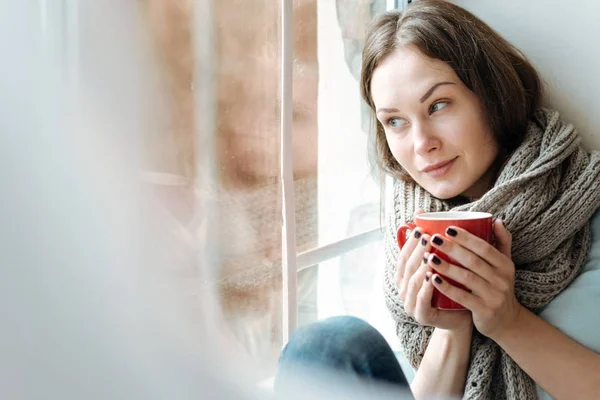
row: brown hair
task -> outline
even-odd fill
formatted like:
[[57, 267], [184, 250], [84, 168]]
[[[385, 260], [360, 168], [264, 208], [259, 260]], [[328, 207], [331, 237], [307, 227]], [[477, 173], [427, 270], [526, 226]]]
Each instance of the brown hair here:
[[484, 109], [485, 115], [500, 149], [499, 161], [515, 150], [522, 142], [526, 133], [528, 121], [539, 106], [542, 96], [542, 87], [538, 73], [522, 53], [481, 20], [468, 11], [447, 1], [433, 0], [420, 0], [409, 5], [405, 11], [392, 11], [382, 14], [374, 20], [367, 33], [362, 57], [361, 92], [363, 98], [371, 108], [375, 125], [373, 146], [376, 164], [385, 172], [394, 177], [407, 180], [411, 179], [392, 155], [387, 143], [383, 127], [375, 117], [375, 108], [371, 93], [371, 81], [373, 73], [382, 60], [397, 49], [410, 45], [417, 47], [426, 56], [446, 62], [466, 86], [477, 95]]

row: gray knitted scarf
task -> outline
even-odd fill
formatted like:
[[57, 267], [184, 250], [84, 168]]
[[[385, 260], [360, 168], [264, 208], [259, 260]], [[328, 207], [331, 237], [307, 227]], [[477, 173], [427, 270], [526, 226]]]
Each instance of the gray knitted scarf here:
[[[394, 184], [394, 204], [386, 232], [386, 256], [385, 293], [386, 303], [396, 323], [396, 330], [404, 352], [414, 369], [418, 368], [428, 344], [433, 328], [419, 324], [405, 312], [394, 282], [394, 276], [399, 252], [395, 236], [399, 226], [412, 219], [414, 212], [420, 208], [428, 211], [463, 210], [488, 212], [502, 219], [513, 238], [512, 255], [516, 267], [515, 292], [519, 302], [533, 312], [538, 312], [569, 284], [579, 273], [586, 259], [591, 239], [589, 220], [600, 203], [600, 152], [587, 153], [580, 145], [580, 139], [573, 126], [564, 124], [556, 111], [541, 108], [530, 122], [524, 142], [510, 157], [500, 173], [493, 187], [479, 200], [466, 204], [436, 199], [416, 184], [399, 181]], [[464, 395], [465, 399], [537, 399], [535, 383], [495, 342], [475, 331], [473, 336], [470, 361]]]

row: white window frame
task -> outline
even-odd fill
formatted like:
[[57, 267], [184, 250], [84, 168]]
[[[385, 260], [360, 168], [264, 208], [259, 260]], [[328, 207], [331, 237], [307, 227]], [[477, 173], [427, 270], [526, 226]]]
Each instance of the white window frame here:
[[[298, 312], [297, 293], [297, 275], [299, 271], [344, 254], [371, 243], [382, 239], [382, 229], [378, 227], [356, 235], [348, 237], [324, 246], [320, 246], [302, 253], [297, 254], [296, 241], [295, 205], [294, 192], [292, 147], [292, 87], [293, 65], [293, 0], [281, 0], [282, 18], [282, 35], [281, 50], [282, 58], [281, 69], [282, 73], [281, 96], [281, 167], [283, 214], [282, 239], [283, 319], [282, 323], [283, 345], [287, 343], [290, 337], [297, 327]], [[387, 9], [404, 9], [408, 4], [409, 0], [387, 0]], [[386, 178], [387, 187], [390, 181]]]
[[281, 0], [282, 17], [281, 66], [281, 127], [280, 131], [281, 139], [281, 149], [280, 153], [281, 159], [282, 209], [283, 216], [282, 235], [282, 265], [283, 305], [282, 322], [283, 344], [287, 343], [291, 335], [297, 327], [297, 313], [298, 308], [297, 299], [297, 262], [295, 200], [293, 174], [292, 127], [292, 114], [293, 54], [293, 0]]

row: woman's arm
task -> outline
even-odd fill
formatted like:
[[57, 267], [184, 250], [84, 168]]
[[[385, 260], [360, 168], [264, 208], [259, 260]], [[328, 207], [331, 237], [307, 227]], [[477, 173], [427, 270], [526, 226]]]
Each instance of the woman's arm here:
[[518, 315], [513, 324], [498, 332], [492, 339], [501, 346], [526, 373], [554, 399], [590, 399], [600, 397], [600, 356], [569, 338], [557, 329], [523, 307], [519, 311]]
[[439, 260], [429, 264], [438, 272], [469, 288], [468, 292], [446, 282], [434, 274], [434, 285], [445, 295], [472, 311], [474, 326], [483, 334], [489, 337], [501, 346], [521, 368], [555, 399], [597, 398], [600, 393], [600, 356], [580, 345], [520, 305], [515, 296], [514, 290], [515, 268], [511, 258], [512, 237], [498, 219], [493, 226], [498, 248], [494, 248], [480, 239], [457, 227], [445, 232], [450, 236], [433, 241], [433, 245], [467, 268], [462, 268]]
[[435, 328], [422, 361], [411, 384], [411, 389], [416, 399], [440, 396], [444, 398], [461, 398], [464, 392], [467, 371], [469, 363], [472, 332], [472, 325], [470, 324], [464, 328], [449, 330]]
[[398, 259], [398, 264], [394, 278], [399, 297], [405, 312], [421, 325], [435, 327], [411, 387], [416, 398], [437, 396], [445, 398], [451, 396], [462, 397], [466, 381], [466, 375], [469, 363], [473, 324], [471, 312], [464, 310], [442, 310], [431, 307], [434, 288], [432, 281], [432, 271], [427, 262], [431, 250], [430, 236], [422, 232], [421, 228], [416, 228], [401, 250]]

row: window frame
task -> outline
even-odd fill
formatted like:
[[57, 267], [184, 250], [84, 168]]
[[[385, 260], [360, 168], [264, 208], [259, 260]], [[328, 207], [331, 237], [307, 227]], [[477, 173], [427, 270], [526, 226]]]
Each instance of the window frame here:
[[[292, 93], [293, 59], [293, 0], [280, 0], [282, 13], [281, 18], [282, 39], [281, 44], [282, 61], [281, 66], [281, 127], [280, 131], [281, 139], [281, 168], [283, 216], [282, 235], [282, 298], [283, 302], [282, 323], [282, 342], [284, 347], [297, 327], [298, 310], [297, 295], [297, 276], [299, 271], [313, 267], [324, 261], [343, 255], [375, 241], [382, 240], [385, 227], [378, 227], [366, 231], [301, 253], [297, 253], [296, 244], [296, 232], [292, 148]], [[393, 9], [404, 9], [411, 2], [408, 0], [387, 0], [386, 5], [388, 10]], [[392, 180], [385, 178], [383, 191], [385, 200], [389, 197], [388, 189]], [[390, 202], [384, 201], [384, 214]]]
[[[377, 227], [301, 253], [297, 253], [296, 238], [296, 210], [293, 174], [292, 123], [293, 35], [293, 0], [281, 0], [281, 56], [280, 159], [282, 206], [282, 301], [282, 333], [284, 346], [297, 327], [298, 310], [297, 283], [298, 272], [382, 239], [384, 228]], [[194, 13], [193, 49], [197, 60], [202, 59], [204, 63], [196, 63], [192, 88], [194, 94], [196, 115], [204, 115], [196, 129], [198, 162], [196, 166], [197, 187], [201, 187], [216, 181], [218, 168], [215, 154], [216, 108], [214, 101], [216, 90], [212, 76], [219, 63], [214, 58], [214, 38], [212, 32], [214, 10], [212, 1], [195, 1]], [[65, 75], [70, 80], [76, 82], [78, 78], [80, 39], [80, 17], [79, 0], [38, 0], [42, 34], [50, 49], [58, 53], [65, 66]], [[202, 225], [201, 230], [211, 233], [203, 235], [211, 243], [204, 243], [202, 247], [213, 251], [200, 251], [200, 262], [206, 265], [219, 266], [217, 234], [219, 214], [216, 198], [200, 199], [204, 217], [208, 218]], [[386, 0], [387, 9], [403, 9], [409, 4], [410, 0]], [[390, 188], [391, 179], [386, 179], [382, 193], [387, 193], [386, 188]], [[382, 203], [387, 210], [388, 201]]]

